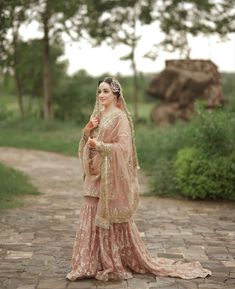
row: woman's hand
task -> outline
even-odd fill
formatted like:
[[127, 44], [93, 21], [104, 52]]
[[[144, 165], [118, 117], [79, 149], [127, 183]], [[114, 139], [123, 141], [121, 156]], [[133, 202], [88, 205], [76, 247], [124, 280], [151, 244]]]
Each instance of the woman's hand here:
[[87, 143], [89, 148], [96, 148], [97, 143], [97, 139], [95, 138], [93, 138], [89, 137]]
[[86, 127], [88, 130], [92, 130], [93, 129], [99, 125], [99, 118], [97, 117], [93, 117], [95, 118], [91, 118], [90, 120], [86, 126]]
[[92, 129], [93, 129], [98, 126], [100, 121], [98, 117], [94, 118], [91, 118], [90, 120], [85, 127], [84, 130], [85, 135], [86, 139], [90, 136]]

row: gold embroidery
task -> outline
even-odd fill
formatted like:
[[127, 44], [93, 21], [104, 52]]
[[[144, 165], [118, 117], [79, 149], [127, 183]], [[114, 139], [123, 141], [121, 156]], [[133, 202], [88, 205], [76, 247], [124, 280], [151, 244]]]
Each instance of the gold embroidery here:
[[106, 219], [101, 217], [101, 216], [96, 215], [96, 217], [95, 222], [98, 227], [101, 227], [105, 229], [109, 229], [110, 224], [109, 220]]
[[98, 189], [93, 187], [94, 186], [85, 187], [84, 185], [84, 195], [86, 196], [99, 197], [100, 193]]
[[106, 128], [110, 128], [115, 125], [115, 123], [119, 116], [124, 115], [126, 115], [121, 111], [115, 111], [109, 115], [105, 116], [103, 116], [100, 122], [100, 124], [97, 131], [96, 136], [98, 140], [102, 140], [105, 132], [108, 129]]
[[[138, 196], [137, 187], [134, 193], [133, 200], [128, 200], [131, 202], [130, 207], [115, 209], [110, 209], [110, 200], [113, 199], [116, 194], [113, 190], [113, 186], [112, 163], [112, 143], [104, 143], [103, 141], [104, 135], [108, 128], [112, 130], [112, 125], [113, 127], [116, 125], [118, 117], [126, 116], [122, 111], [116, 111], [108, 115], [102, 117], [99, 127], [93, 131], [93, 136], [97, 138], [97, 144], [96, 149], [100, 154], [101, 159], [100, 188], [99, 194], [93, 190], [86, 191], [84, 195], [98, 196], [100, 204], [104, 209], [102, 215], [96, 215], [96, 225], [104, 228], [108, 228], [113, 223], [120, 223], [129, 221], [136, 209], [138, 205], [139, 200]], [[127, 159], [128, 173], [126, 176], [121, 170], [117, 177], [121, 179], [128, 179], [134, 175], [133, 162], [134, 162], [133, 157]], [[127, 131], [122, 131], [119, 136], [124, 137], [131, 137], [133, 142], [132, 135]], [[82, 137], [82, 144], [85, 144], [85, 139]], [[136, 183], [135, 176], [134, 179], [129, 181]]]

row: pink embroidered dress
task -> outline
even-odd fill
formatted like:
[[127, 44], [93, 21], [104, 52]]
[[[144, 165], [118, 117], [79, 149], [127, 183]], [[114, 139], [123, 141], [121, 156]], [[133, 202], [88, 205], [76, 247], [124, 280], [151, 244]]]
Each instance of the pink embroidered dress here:
[[143, 273], [149, 272], [159, 276], [165, 276], [180, 277], [186, 279], [205, 277], [212, 273], [208, 270], [203, 268], [199, 262], [185, 262], [162, 258], [155, 259], [151, 258], [143, 242], [133, 219], [133, 215], [137, 208], [139, 200], [139, 187], [137, 175], [138, 163], [135, 145], [134, 133], [132, 121], [124, 99], [121, 94], [118, 108], [106, 115], [101, 115], [98, 98], [92, 115], [100, 117], [100, 125], [91, 133], [98, 139], [98, 144], [94, 150], [88, 147], [86, 138], [83, 131], [79, 146], [79, 156], [84, 172], [84, 202], [80, 212], [79, 224], [74, 241], [71, 264], [71, 270], [65, 277], [72, 281], [80, 278], [91, 277], [105, 281], [112, 279], [125, 279], [132, 278], [132, 272]]

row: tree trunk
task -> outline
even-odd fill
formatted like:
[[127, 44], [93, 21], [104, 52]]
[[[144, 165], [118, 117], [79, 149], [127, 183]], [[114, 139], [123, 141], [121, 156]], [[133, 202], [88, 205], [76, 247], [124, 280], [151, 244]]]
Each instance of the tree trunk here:
[[20, 113], [20, 117], [23, 119], [25, 116], [23, 101], [21, 86], [20, 80], [17, 72], [17, 69], [15, 69], [14, 73], [14, 77], [16, 85], [17, 94], [18, 104]]
[[134, 56], [134, 51], [132, 51], [133, 53], [132, 63], [133, 73], [133, 86], [134, 102], [134, 118], [137, 122], [139, 117], [138, 110], [138, 93], [139, 95], [138, 86], [138, 74], [135, 61]]
[[138, 75], [135, 58], [136, 42], [136, 16], [136, 11], [137, 7], [135, 5], [134, 9], [133, 24], [133, 36], [132, 45], [131, 50], [132, 48], [131, 55], [132, 56], [131, 58], [133, 73], [133, 84], [134, 102], [134, 117], [135, 121], [138, 121], [139, 116], [138, 113], [138, 92], [139, 94], [138, 87]]
[[50, 119], [54, 117], [54, 114], [52, 101], [51, 86], [51, 82], [50, 61], [50, 55], [49, 34], [49, 15], [47, 7], [46, 10], [42, 17], [43, 17], [43, 24], [44, 34], [43, 41], [44, 45], [43, 52], [43, 88], [44, 108], [43, 106], [44, 112], [44, 119]]
[[22, 91], [21, 87], [21, 83], [17, 67], [17, 58], [19, 57], [17, 54], [17, 49], [18, 31], [18, 26], [16, 26], [14, 30], [13, 37], [13, 64], [14, 78], [16, 86], [18, 105], [19, 107], [20, 117], [23, 119], [25, 116], [23, 101]]

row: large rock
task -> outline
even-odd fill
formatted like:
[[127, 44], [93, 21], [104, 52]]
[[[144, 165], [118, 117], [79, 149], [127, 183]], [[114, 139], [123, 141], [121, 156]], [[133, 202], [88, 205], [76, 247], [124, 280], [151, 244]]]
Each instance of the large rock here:
[[168, 60], [166, 63], [166, 68], [152, 80], [147, 91], [148, 94], [161, 101], [161, 104], [154, 108], [151, 114], [151, 118], [157, 123], [173, 123], [178, 119], [189, 120], [193, 113], [195, 100], [199, 99], [206, 100], [207, 106], [210, 109], [224, 104], [224, 98], [222, 94], [220, 79], [220, 75], [215, 64], [208, 60]]

